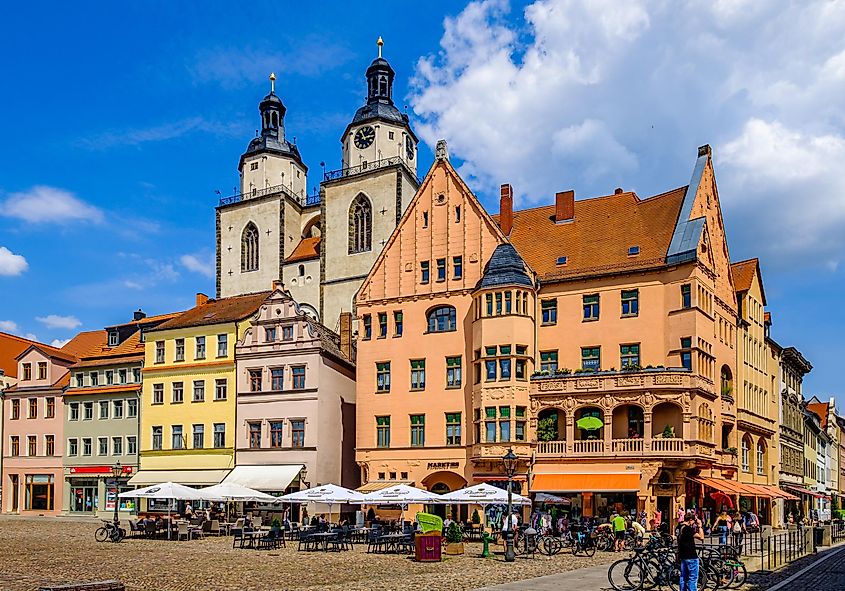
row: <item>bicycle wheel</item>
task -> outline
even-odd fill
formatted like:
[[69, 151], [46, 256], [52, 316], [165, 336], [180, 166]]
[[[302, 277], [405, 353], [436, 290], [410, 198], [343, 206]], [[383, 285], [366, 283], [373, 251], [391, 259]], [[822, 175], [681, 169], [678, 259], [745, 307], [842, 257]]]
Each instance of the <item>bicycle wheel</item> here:
[[538, 549], [541, 554], [548, 556], [552, 555], [553, 546], [554, 542], [552, 537], [548, 536], [542, 536], [537, 540], [538, 544]]
[[586, 555], [586, 556], [591, 557], [595, 555], [596, 551], [596, 547], [594, 543], [588, 542], [586, 542], [584, 547], [584, 551]]
[[124, 537], [125, 532], [120, 528], [113, 528], [112, 532], [110, 537], [112, 542], [119, 543]]
[[742, 587], [745, 583], [747, 579], [747, 569], [745, 565], [741, 562], [737, 561], [732, 561], [730, 565], [733, 571], [733, 579], [732, 586], [738, 588]]
[[98, 542], [102, 542], [106, 541], [109, 537], [109, 531], [104, 526], [100, 526], [95, 532], [95, 540]]
[[640, 560], [636, 559], [622, 559], [612, 563], [608, 570], [608, 580], [612, 587], [617, 591], [636, 591], [642, 588], [644, 579], [644, 572]]
[[577, 556], [580, 552], [582, 548], [581, 543], [577, 540], [573, 543], [572, 548], [572, 552], [573, 556]]

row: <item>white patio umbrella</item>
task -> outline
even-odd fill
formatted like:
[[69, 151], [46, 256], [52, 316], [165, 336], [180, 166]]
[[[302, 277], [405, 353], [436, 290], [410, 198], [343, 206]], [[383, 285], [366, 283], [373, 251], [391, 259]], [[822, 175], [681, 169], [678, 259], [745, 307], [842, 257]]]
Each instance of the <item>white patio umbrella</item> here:
[[[118, 494], [119, 498], [140, 498], [170, 500], [202, 500], [201, 491], [173, 482], [162, 483]], [[170, 503], [168, 503], [168, 522], [170, 518]], [[168, 524], [168, 539], [170, 539], [171, 532]]]
[[[490, 485], [486, 483], [479, 484], [447, 493], [441, 496], [442, 502], [453, 504], [476, 504], [484, 506], [494, 504], [507, 504], [508, 500], [508, 495], [507, 491]], [[512, 504], [517, 505], [526, 505], [531, 504], [531, 499], [512, 492]]]
[[385, 505], [399, 505], [401, 509], [400, 517], [400, 521], [404, 521], [404, 511], [408, 504], [416, 503], [427, 504], [442, 504], [442, 495], [434, 493], [408, 485], [398, 484], [393, 486], [369, 493], [364, 496], [364, 502], [368, 504]]
[[546, 493], [536, 493], [534, 501], [540, 503], [555, 504], [571, 505], [571, 500], [567, 498], [554, 495]]
[[273, 503], [280, 502], [280, 498], [247, 487], [233, 482], [221, 482], [221, 483], [198, 490], [203, 499], [211, 501], [231, 501], [242, 502], [251, 501]]
[[303, 504], [313, 502], [328, 504], [330, 515], [329, 521], [331, 522], [332, 508], [333, 504], [342, 504], [346, 503], [357, 504], [363, 503], [365, 495], [356, 491], [348, 489], [344, 487], [332, 484], [326, 484], [307, 489], [294, 492], [277, 498], [284, 501]]

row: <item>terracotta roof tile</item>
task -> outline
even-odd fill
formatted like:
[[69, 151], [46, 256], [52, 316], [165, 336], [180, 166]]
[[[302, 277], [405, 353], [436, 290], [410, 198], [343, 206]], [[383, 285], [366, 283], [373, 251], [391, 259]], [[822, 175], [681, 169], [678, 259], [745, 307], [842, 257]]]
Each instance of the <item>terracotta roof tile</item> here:
[[824, 403], [821, 402], [817, 403], [811, 403], [807, 404], [807, 409], [819, 416], [820, 420], [820, 424], [822, 429], [826, 429], [828, 420], [829, 403]]
[[747, 260], [738, 262], [731, 264], [731, 274], [734, 286], [736, 292], [743, 292], [748, 291], [751, 287], [755, 270], [758, 268], [759, 262], [757, 258]]
[[[574, 201], [574, 221], [559, 224], [554, 222], [555, 206], [551, 205], [514, 212], [510, 240], [527, 263], [544, 281], [565, 280], [581, 276], [651, 268], [666, 265], [666, 257], [687, 187], [682, 187], [642, 200], [633, 191]], [[639, 254], [629, 257], [629, 247], [639, 246]], [[557, 265], [558, 257], [567, 257], [565, 265]]]
[[210, 299], [204, 304], [195, 307], [182, 313], [176, 317], [154, 328], [150, 332], [180, 328], [218, 324], [242, 320], [254, 313], [270, 294], [270, 290], [256, 293], [217, 299]]
[[66, 396], [73, 396], [95, 394], [104, 394], [122, 392], [135, 392], [141, 389], [141, 384], [136, 383], [134, 384], [125, 384], [106, 386], [96, 387], [68, 388], [64, 394]]
[[113, 327], [130, 326], [138, 325], [142, 326], [153, 323], [159, 323], [173, 318], [183, 313], [183, 311], [178, 312], [169, 313], [152, 316], [146, 316], [140, 320], [135, 320], [111, 326]]
[[61, 351], [74, 357], [73, 361], [79, 361], [77, 359], [96, 347], [101, 346], [107, 342], [107, 332], [104, 330], [97, 330], [93, 331], [88, 331], [80, 332], [61, 348]]
[[18, 364], [17, 357], [31, 346], [36, 345], [49, 350], [56, 350], [55, 348], [27, 339], [11, 334], [0, 332], [0, 367], [6, 376], [17, 377]]
[[285, 262], [292, 262], [308, 260], [320, 257], [321, 237], [307, 237], [302, 239], [292, 252], [290, 256], [285, 259]]

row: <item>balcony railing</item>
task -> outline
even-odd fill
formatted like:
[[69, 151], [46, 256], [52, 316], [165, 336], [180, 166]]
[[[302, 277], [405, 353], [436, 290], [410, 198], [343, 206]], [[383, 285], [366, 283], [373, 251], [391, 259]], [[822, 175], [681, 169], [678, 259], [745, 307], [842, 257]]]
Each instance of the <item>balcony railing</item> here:
[[548, 441], [538, 442], [535, 453], [539, 456], [556, 456], [560, 457], [573, 456], [621, 455], [626, 456], [659, 456], [695, 454], [697, 450], [694, 444], [686, 445], [684, 440], [680, 438], [667, 439], [659, 438], [652, 438], [649, 443], [646, 439], [615, 439], [610, 441], [607, 449], [604, 440], [577, 440], [570, 443], [566, 441]]
[[538, 454], [549, 455], [567, 455], [567, 450], [566, 441], [546, 441], [538, 443]]
[[613, 453], [618, 454], [622, 453], [627, 454], [639, 454], [643, 452], [643, 439], [618, 439], [616, 440], [612, 440], [611, 445], [611, 449]]
[[400, 156], [396, 156], [371, 162], [364, 162], [360, 165], [333, 170], [324, 172], [324, 181], [330, 181], [350, 177], [383, 168], [398, 165], [404, 166], [409, 173], [416, 179], [419, 185], [420, 179], [414, 175], [404, 160]]
[[589, 455], [604, 454], [604, 440], [581, 440], [573, 442], [573, 453], [577, 455]]
[[684, 441], [679, 438], [663, 438], [661, 439], [653, 439], [651, 442], [651, 451], [659, 453], [683, 453], [684, 449]]
[[320, 204], [320, 194], [316, 193], [309, 195], [297, 194], [287, 185], [283, 184], [279, 184], [261, 189], [254, 189], [250, 192], [240, 193], [219, 199], [219, 206], [223, 206], [241, 202], [241, 201], [280, 193], [283, 193], [301, 205], [306, 207]]

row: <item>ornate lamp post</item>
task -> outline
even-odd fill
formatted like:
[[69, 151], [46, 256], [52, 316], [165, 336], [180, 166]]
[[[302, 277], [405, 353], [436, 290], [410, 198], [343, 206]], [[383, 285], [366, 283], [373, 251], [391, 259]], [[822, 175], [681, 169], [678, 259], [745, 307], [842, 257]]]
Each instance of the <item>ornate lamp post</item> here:
[[118, 527], [119, 525], [118, 506], [118, 490], [119, 492], [118, 483], [118, 479], [122, 474], [123, 470], [121, 465], [119, 461], [112, 467], [113, 482], [114, 486], [115, 497], [114, 502], [114, 514], [113, 521], [115, 526]]
[[517, 468], [518, 456], [516, 456], [510, 447], [508, 451], [502, 459], [502, 463], [504, 471], [508, 477], [508, 497], [506, 521], [507, 528], [506, 535], [506, 539], [505, 562], [515, 562], [514, 541], [514, 535], [512, 519], [512, 487], [513, 477]]

